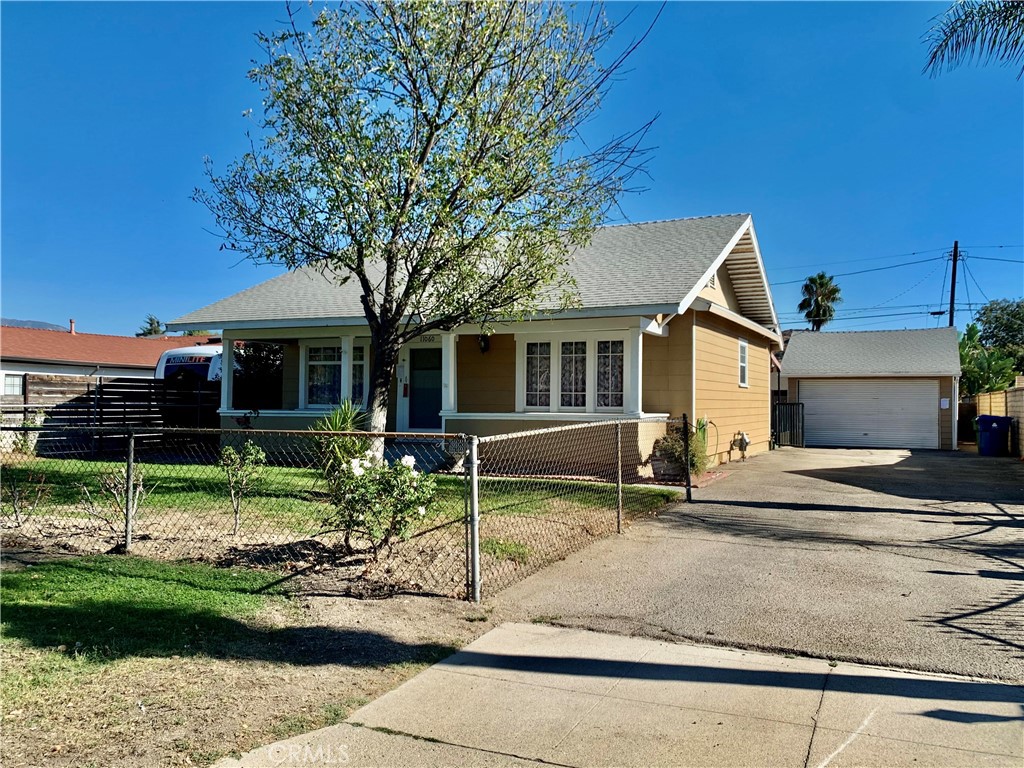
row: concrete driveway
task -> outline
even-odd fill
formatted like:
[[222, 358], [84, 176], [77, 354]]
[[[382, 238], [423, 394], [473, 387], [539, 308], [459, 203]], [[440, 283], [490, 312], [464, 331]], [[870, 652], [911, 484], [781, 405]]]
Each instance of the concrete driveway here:
[[608, 538], [508, 589], [491, 601], [500, 616], [666, 639], [684, 640], [1024, 683], [1024, 462], [930, 451], [783, 449], [728, 466], [728, 476], [694, 493], [694, 504], [677, 506], [655, 519], [635, 523], [623, 536]]

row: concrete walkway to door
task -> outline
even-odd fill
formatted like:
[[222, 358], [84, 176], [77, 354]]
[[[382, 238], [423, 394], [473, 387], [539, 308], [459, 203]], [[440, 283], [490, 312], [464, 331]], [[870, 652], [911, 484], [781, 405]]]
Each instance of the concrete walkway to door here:
[[505, 620], [543, 620], [561, 625], [665, 638], [1024, 682], [1024, 462], [936, 451], [783, 449], [726, 466], [727, 477], [694, 492], [694, 504], [680, 504], [655, 519], [637, 522], [623, 536], [607, 538], [505, 590], [491, 602]]

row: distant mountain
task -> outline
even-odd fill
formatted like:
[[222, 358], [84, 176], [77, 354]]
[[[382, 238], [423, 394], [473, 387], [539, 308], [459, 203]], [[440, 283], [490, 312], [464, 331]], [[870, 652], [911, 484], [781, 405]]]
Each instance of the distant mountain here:
[[68, 331], [68, 327], [40, 321], [30, 320], [21, 320], [9, 318], [0, 318], [0, 326], [6, 326], [57, 331]]

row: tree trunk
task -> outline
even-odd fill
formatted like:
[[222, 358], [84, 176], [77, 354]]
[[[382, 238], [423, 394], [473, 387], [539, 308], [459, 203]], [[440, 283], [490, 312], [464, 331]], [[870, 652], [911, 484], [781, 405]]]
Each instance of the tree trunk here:
[[368, 417], [366, 427], [371, 432], [386, 432], [387, 415], [390, 396], [390, 389], [394, 376], [399, 354], [400, 346], [396, 341], [374, 337], [372, 341], [373, 349], [367, 405], [367, 413]]

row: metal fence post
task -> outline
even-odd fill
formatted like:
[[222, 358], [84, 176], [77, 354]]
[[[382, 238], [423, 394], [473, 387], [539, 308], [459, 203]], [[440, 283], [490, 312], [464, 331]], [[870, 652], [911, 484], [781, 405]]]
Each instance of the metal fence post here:
[[688, 503], [692, 502], [692, 485], [690, 467], [690, 425], [686, 414], [682, 414], [682, 426], [684, 445], [684, 452], [685, 456], [684, 463], [684, 470], [686, 493], [686, 500]]
[[126, 468], [125, 521], [125, 553], [129, 554], [132, 546], [134, 509], [134, 433], [129, 429], [128, 436], [128, 442]]
[[479, 480], [478, 437], [474, 435], [470, 437], [469, 471], [470, 475], [470, 514], [469, 518], [470, 532], [470, 554], [471, 570], [470, 579], [473, 602], [479, 603], [481, 598], [480, 553], [479, 522]]
[[616, 460], [617, 474], [616, 481], [617, 503], [616, 511], [617, 513], [616, 527], [617, 533], [622, 534], [623, 504], [622, 471], [622, 427], [621, 422], [616, 422]]

